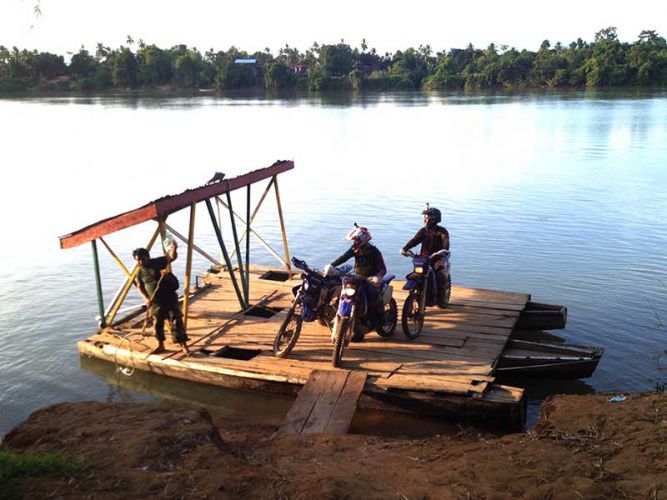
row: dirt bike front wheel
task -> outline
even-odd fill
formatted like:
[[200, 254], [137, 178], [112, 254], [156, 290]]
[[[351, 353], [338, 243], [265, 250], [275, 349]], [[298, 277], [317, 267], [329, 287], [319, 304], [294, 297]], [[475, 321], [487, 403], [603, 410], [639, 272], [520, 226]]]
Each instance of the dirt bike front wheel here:
[[332, 366], [336, 367], [340, 366], [340, 364], [345, 346], [347, 334], [347, 331], [350, 327], [350, 318], [339, 317], [335, 324], [334, 337], [333, 339], [334, 347], [332, 355]]
[[405, 301], [402, 311], [402, 329], [407, 338], [414, 339], [418, 337], [423, 327], [424, 319], [424, 315], [420, 305], [420, 297], [413, 291], [411, 291]]
[[294, 347], [298, 339], [302, 325], [303, 319], [300, 314], [296, 314], [294, 309], [290, 308], [287, 313], [274, 340], [273, 347], [274, 355], [277, 357], [283, 358], [287, 356]]

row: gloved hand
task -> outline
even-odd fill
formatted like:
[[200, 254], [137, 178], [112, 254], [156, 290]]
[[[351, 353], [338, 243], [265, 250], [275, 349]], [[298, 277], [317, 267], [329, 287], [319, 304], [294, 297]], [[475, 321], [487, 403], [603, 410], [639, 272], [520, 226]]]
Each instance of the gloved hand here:
[[380, 286], [382, 282], [382, 280], [380, 277], [376, 276], [372, 276], [367, 278], [367, 282], [375, 286]]
[[409, 250], [401, 249], [400, 252], [400, 254], [407, 257], [412, 255], [412, 252]]

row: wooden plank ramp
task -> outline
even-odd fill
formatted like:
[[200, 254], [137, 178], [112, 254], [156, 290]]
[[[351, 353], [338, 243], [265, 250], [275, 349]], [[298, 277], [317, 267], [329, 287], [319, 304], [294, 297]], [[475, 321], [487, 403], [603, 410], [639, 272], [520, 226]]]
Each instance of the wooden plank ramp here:
[[358, 400], [363, 390], [367, 376], [365, 372], [341, 370], [313, 370], [307, 382], [303, 387], [280, 427], [273, 436], [308, 434], [347, 434], [356, 409]]

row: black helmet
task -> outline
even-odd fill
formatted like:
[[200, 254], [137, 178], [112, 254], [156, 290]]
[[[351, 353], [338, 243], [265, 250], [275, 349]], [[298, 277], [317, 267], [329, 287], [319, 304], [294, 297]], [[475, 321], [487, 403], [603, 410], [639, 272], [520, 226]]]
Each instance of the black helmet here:
[[442, 219], [440, 210], [434, 207], [432, 207], [427, 203], [425, 208], [422, 212], [422, 216], [423, 215], [429, 218], [427, 225], [429, 228], [441, 222]]

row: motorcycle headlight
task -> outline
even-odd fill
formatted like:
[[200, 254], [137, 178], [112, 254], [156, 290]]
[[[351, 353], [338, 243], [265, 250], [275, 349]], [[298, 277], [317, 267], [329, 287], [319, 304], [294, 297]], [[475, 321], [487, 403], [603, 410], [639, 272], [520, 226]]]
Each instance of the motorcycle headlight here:
[[424, 268], [420, 266], [414, 268], [414, 272], [418, 274], [423, 274], [424, 270]]
[[354, 288], [350, 287], [346, 287], [344, 290], [345, 295], [349, 297], [351, 297], [355, 294], [356, 290]]

